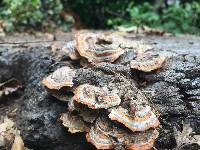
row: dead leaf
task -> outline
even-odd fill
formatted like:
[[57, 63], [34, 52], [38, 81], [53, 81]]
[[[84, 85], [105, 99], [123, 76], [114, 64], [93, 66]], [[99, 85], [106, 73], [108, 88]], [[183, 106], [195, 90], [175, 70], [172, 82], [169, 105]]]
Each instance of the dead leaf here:
[[11, 129], [13, 127], [14, 123], [14, 122], [6, 117], [5, 117], [4, 121], [1, 125], [0, 123], [0, 133], [4, 132]]
[[19, 80], [12, 78], [14, 79], [11, 79], [5, 82], [1, 83], [0, 84], [0, 98], [5, 95], [8, 95], [14, 93], [12, 92], [16, 92], [19, 88], [22, 88], [22, 82]]
[[14, 127], [14, 122], [8, 118], [6, 117], [5, 116], [3, 123], [0, 124], [0, 147], [4, 149], [10, 149], [12, 146], [12, 149], [10, 150], [25, 150], [25, 149], [27, 150], [28, 149], [24, 147], [24, 144], [22, 138], [20, 136], [20, 131], [15, 128]]
[[179, 149], [184, 146], [190, 144], [195, 144], [195, 143], [199, 145], [200, 145], [200, 135], [192, 135], [193, 133], [193, 131], [191, 127], [190, 128], [190, 124], [184, 123], [183, 122], [183, 127], [182, 131], [177, 131], [176, 127], [175, 129], [174, 127], [174, 134], [176, 141], [178, 150]]
[[12, 146], [12, 149], [10, 150], [25, 150], [24, 143], [21, 137], [17, 135], [16, 137], [15, 135], [15, 139], [14, 142]]

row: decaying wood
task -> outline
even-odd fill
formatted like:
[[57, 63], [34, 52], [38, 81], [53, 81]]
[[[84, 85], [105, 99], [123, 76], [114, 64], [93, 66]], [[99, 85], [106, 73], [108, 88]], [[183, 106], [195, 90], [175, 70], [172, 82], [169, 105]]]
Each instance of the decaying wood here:
[[[135, 35], [127, 34], [125, 37], [137, 43], [131, 47], [136, 50], [138, 43], [143, 43], [142, 50], [150, 46], [149, 50], [156, 54], [168, 57], [162, 68], [148, 73], [138, 71], [134, 71], [122, 66], [128, 64], [124, 58], [135, 58], [138, 54], [130, 53], [129, 46], [121, 57], [116, 62], [120, 67], [115, 67], [112, 69], [113, 64], [96, 64], [93, 69], [78, 69], [75, 75], [74, 85], [86, 84], [90, 80], [90, 84], [96, 84], [103, 87], [108, 81], [112, 79], [110, 76], [116, 76], [116, 72], [128, 78], [134, 78], [136, 83], [132, 83], [139, 88], [141, 92], [149, 91], [155, 95], [150, 95], [149, 101], [150, 106], [156, 110], [159, 114], [160, 127], [158, 128], [159, 134], [154, 146], [158, 149], [173, 149], [177, 146], [174, 134], [174, 126], [179, 132], [183, 121], [189, 123], [193, 131], [198, 136], [199, 132], [200, 107], [199, 103], [200, 75], [200, 57], [199, 53], [200, 41], [199, 37], [185, 36], [155, 36], [139, 37], [135, 38]], [[65, 113], [67, 109], [67, 104], [61, 102], [50, 96], [42, 85], [41, 80], [53, 71], [63, 66], [63, 63], [56, 63], [66, 61], [76, 68], [80, 68], [80, 66], [70, 60], [70, 57], [66, 56], [58, 60], [52, 53], [49, 47], [52, 43], [41, 45], [31, 43], [24, 47], [13, 47], [8, 44], [0, 47], [0, 68], [0, 83], [4, 82], [14, 77], [24, 82], [25, 84], [24, 90], [20, 98], [15, 99], [13, 98], [5, 104], [0, 104], [0, 115], [11, 115], [17, 107], [17, 112], [14, 118], [16, 124], [20, 130], [24, 141], [30, 148], [41, 149], [54, 149], [58, 148], [63, 149], [92, 149], [93, 147], [87, 144], [84, 136], [68, 135], [58, 119], [61, 113]], [[192, 149], [200, 149], [196, 144], [188, 144], [187, 146]], [[121, 94], [125, 97], [129, 97], [129, 92], [124, 90]], [[120, 87], [125, 89], [130, 79], [127, 79], [126, 84]], [[130, 111], [135, 111], [132, 105]], [[60, 42], [61, 45], [66, 42]], [[118, 63], [119, 60], [124, 63]], [[131, 54], [125, 56], [126, 53]]]

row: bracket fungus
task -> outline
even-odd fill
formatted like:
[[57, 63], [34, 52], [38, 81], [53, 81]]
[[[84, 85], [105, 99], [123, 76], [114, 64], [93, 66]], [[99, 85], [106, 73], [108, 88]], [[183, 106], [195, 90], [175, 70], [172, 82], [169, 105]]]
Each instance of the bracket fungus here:
[[42, 80], [42, 82], [47, 89], [49, 93], [56, 98], [62, 101], [69, 101], [71, 97], [71, 93], [70, 89], [73, 85], [73, 78], [75, 75], [76, 71], [67, 66], [65, 66], [56, 70], [48, 76]]
[[67, 67], [62, 67], [58, 69], [47, 77], [43, 79], [42, 83], [49, 89], [53, 89], [58, 90], [62, 88], [63, 87], [72, 87], [73, 85], [73, 78], [75, 74], [75, 71], [69, 67], [65, 66]]
[[141, 132], [133, 136], [129, 136], [129, 138], [126, 142], [125, 140], [126, 149], [131, 150], [147, 150], [151, 149], [154, 145], [155, 140], [158, 136], [159, 134], [157, 130], [148, 130], [145, 132]]
[[[148, 100], [138, 87], [138, 83], [134, 80], [131, 68], [142, 71], [149, 72], [161, 68], [166, 58], [157, 56], [142, 50], [142, 51], [136, 50], [129, 58], [130, 53], [124, 53], [126, 48], [132, 46], [136, 45], [130, 41], [126, 42], [120, 38], [120, 41], [110, 35], [81, 31], [75, 34], [75, 40], [67, 44], [66, 49], [72, 60], [78, 59], [77, 51], [80, 56], [86, 58], [89, 63], [96, 65], [87, 65], [83, 68], [77, 68], [81, 66], [79, 65], [73, 67], [78, 69], [72, 69], [68, 67], [62, 67], [51, 74], [43, 80], [43, 84], [47, 87], [51, 94], [62, 100], [64, 95], [68, 95], [68, 110], [61, 115], [60, 119], [62, 123], [71, 133], [86, 132], [86, 140], [91, 143], [98, 149], [115, 149], [121, 146], [126, 149], [131, 150], [147, 150], [152, 148], [155, 140], [158, 136], [158, 132], [156, 129], [160, 123], [154, 111], [150, 106]], [[64, 88], [67, 88], [71, 93], [70, 97]], [[123, 56], [121, 60], [117, 58], [122, 54], [129, 57]]]
[[87, 32], [78, 32], [75, 36], [77, 46], [76, 44], [76, 46], [77, 50], [81, 56], [87, 58], [90, 63], [94, 64], [102, 62], [114, 62], [120, 55], [124, 53], [124, 49], [120, 48], [120, 45], [116, 43], [113, 43], [112, 39], [107, 37], [103, 34], [98, 34]]
[[107, 108], [119, 105], [121, 101], [120, 97], [115, 93], [110, 92], [106, 87], [102, 88], [96, 87], [88, 84], [84, 84], [77, 87], [74, 92], [75, 96], [74, 94], [73, 100], [77, 101], [78, 102], [86, 105], [90, 108], [94, 109]]
[[151, 56], [147, 58], [145, 57], [139, 57], [134, 60], [133, 59], [130, 63], [131, 68], [134, 69], [139, 70], [145, 72], [150, 72], [161, 68], [166, 60], [168, 58], [164, 56], [152, 57]]
[[63, 45], [62, 51], [69, 56], [72, 60], [76, 60], [80, 59], [80, 56], [78, 52], [77, 53], [76, 45], [76, 41], [74, 40], [69, 42], [64, 46]]
[[156, 116], [151, 110], [150, 106], [146, 106], [139, 110], [136, 109], [134, 115], [128, 113], [128, 110], [125, 109], [121, 107], [114, 109], [112, 109], [110, 115], [109, 113], [109, 117], [111, 120], [115, 120], [123, 124], [127, 127], [134, 132], [137, 131], [144, 131], [150, 128], [155, 128], [159, 125], [159, 121]]
[[98, 118], [98, 119], [93, 127], [91, 127], [90, 131], [86, 134], [86, 138], [88, 142], [92, 143], [97, 149], [112, 149], [113, 147], [112, 141], [111, 140], [108, 135], [105, 134], [105, 132], [107, 128], [107, 123], [103, 121]]
[[87, 141], [92, 143], [98, 149], [112, 149], [119, 146], [123, 146], [125, 148], [129, 150], [145, 150], [150, 149], [153, 147], [155, 139], [158, 137], [158, 131], [156, 130], [148, 130], [145, 132], [131, 132], [125, 128], [120, 128], [120, 130], [116, 124], [111, 122], [108, 118], [103, 117], [99, 117], [101, 118], [98, 118], [95, 124], [86, 135], [86, 137]]

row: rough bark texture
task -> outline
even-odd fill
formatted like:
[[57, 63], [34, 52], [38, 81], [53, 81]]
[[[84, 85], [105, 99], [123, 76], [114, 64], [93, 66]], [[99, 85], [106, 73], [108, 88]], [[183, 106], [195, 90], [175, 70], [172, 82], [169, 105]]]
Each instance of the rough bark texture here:
[[[63, 102], [58, 101], [54, 98], [48, 95], [45, 89], [41, 83], [42, 78], [54, 70], [58, 66], [71, 62], [67, 57], [62, 60], [57, 58], [52, 52], [50, 46], [56, 38], [61, 46], [73, 36], [69, 34], [64, 34], [61, 37], [59, 33], [45, 42], [33, 42], [36, 41], [42, 41], [42, 38], [28, 38], [32, 43], [21, 44], [20, 39], [6, 37], [9, 42], [5, 43], [5, 38], [0, 47], [0, 83], [13, 77], [23, 81], [24, 85], [23, 89], [14, 95], [4, 98], [0, 102], [0, 116], [8, 115], [14, 119], [17, 124], [17, 126], [20, 130], [26, 146], [35, 149], [46, 149], [50, 150], [67, 149], [95, 149], [92, 145], [88, 144], [85, 140], [84, 134], [77, 134], [73, 135], [68, 133], [58, 120], [59, 114], [66, 111], [67, 105]], [[152, 91], [156, 94], [151, 97], [152, 105], [160, 114], [160, 118], [161, 124], [160, 129], [160, 134], [155, 146], [158, 149], [172, 149], [176, 147], [176, 144], [173, 131], [174, 127], [181, 129], [182, 121], [189, 122], [195, 133], [200, 135], [200, 110], [200, 52], [200, 38], [191, 36], [170, 36], [172, 37], [161, 36], [136, 37], [130, 34], [129, 37], [135, 40], [143, 40], [144, 43], [150, 45], [154, 48], [156, 53], [160, 53], [169, 57], [163, 69], [151, 73], [131, 72], [136, 74], [136, 79], [142, 83], [141, 89], [145, 91]], [[190, 145], [189, 149], [198, 149], [197, 145]], [[21, 41], [24, 41], [25, 37], [21, 37]], [[14, 43], [12, 42], [17, 39], [18, 41]]]

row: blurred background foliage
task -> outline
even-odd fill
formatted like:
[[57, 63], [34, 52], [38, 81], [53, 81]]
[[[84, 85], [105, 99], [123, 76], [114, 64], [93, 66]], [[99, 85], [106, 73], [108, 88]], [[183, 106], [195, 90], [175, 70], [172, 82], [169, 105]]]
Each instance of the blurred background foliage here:
[[142, 26], [146, 26], [154, 28], [160, 28], [173, 33], [185, 33], [196, 34], [200, 35], [200, 0], [0, 0], [0, 25], [4, 30], [5, 32], [20, 31], [25, 31], [29, 29], [45, 31], [52, 31], [56, 28], [61, 28], [66, 31], [71, 29], [72, 27], [81, 28], [106, 29], [111, 28], [115, 28], [118, 26], [122, 26], [126, 27], [135, 26], [139, 27]]

